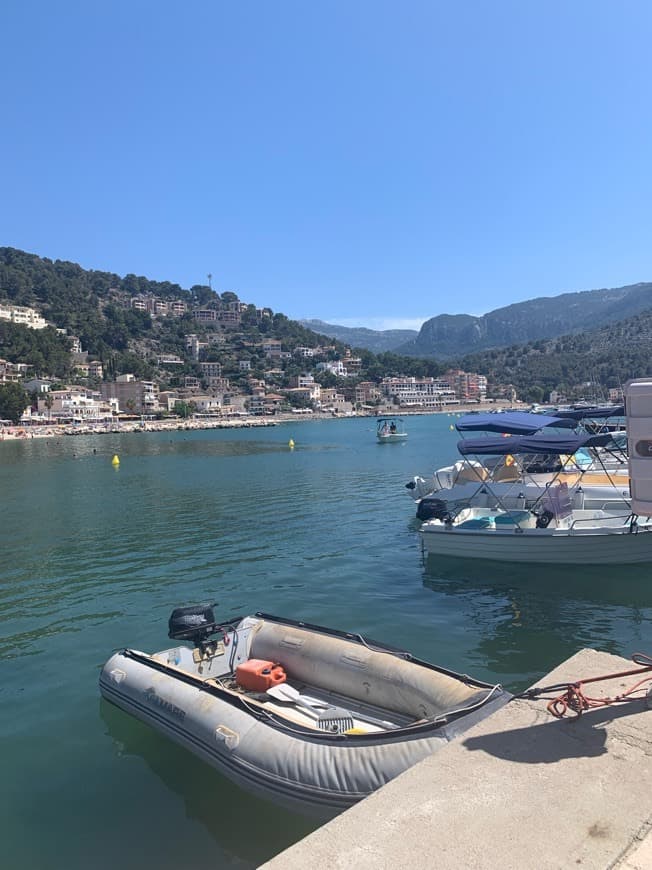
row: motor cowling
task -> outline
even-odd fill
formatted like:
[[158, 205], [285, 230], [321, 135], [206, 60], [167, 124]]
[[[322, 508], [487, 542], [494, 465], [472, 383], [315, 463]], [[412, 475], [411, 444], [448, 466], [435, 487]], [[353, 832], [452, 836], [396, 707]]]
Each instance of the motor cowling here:
[[177, 608], [171, 614], [168, 625], [168, 636], [175, 640], [189, 640], [196, 644], [201, 643], [217, 630], [213, 609], [214, 605], [203, 604]]
[[417, 507], [417, 518], [423, 521], [431, 519], [445, 520], [449, 513], [449, 509], [447, 503], [443, 499], [427, 497], [421, 499]]
[[536, 524], [536, 528], [547, 528], [554, 517], [554, 514], [548, 510], [544, 510], [537, 515]]

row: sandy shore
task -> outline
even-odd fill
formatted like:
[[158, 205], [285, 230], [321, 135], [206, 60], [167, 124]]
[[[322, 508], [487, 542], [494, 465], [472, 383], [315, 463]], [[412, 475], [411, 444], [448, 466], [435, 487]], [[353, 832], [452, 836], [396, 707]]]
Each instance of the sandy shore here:
[[[227, 419], [198, 420], [194, 419], [154, 420], [142, 421], [138, 420], [120, 421], [98, 424], [70, 424], [62, 425], [48, 424], [8, 426], [0, 428], [0, 441], [10, 441], [63, 436], [91, 435], [203, 430], [212, 429], [234, 429], [275, 426], [287, 423], [294, 424], [309, 421], [334, 419], [333, 415], [329, 413], [297, 414], [288, 413], [265, 417], [243, 417]], [[378, 414], [355, 414], [350, 417], [340, 416], [335, 419], [356, 419], [364, 416], [372, 420], [379, 416], [396, 416], [407, 420], [411, 417], [437, 415], [456, 415], [473, 411], [490, 411], [505, 407], [506, 403], [486, 405], [457, 406], [453, 409], [438, 411], [422, 411], [382, 412]]]

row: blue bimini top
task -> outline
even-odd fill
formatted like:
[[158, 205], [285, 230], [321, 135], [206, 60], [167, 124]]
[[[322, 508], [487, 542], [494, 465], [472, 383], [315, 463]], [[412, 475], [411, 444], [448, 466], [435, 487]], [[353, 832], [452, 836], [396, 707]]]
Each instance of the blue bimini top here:
[[584, 434], [580, 435], [570, 433], [562, 435], [551, 434], [541, 435], [492, 438], [493, 437], [460, 440], [457, 445], [459, 453], [464, 456], [471, 455], [504, 455], [527, 454], [551, 455], [573, 454], [582, 447], [602, 447], [612, 443], [611, 434], [590, 435]]
[[459, 419], [455, 426], [459, 432], [474, 431], [480, 431], [521, 435], [531, 435], [547, 427], [566, 428], [574, 428], [576, 423], [573, 419], [526, 412], [515, 412], [469, 414]]
[[598, 419], [609, 418], [614, 416], [619, 417], [625, 416], [625, 412], [624, 405], [614, 405], [612, 406], [595, 406], [564, 410], [560, 410], [555, 412], [559, 417], [578, 421], [586, 419]]

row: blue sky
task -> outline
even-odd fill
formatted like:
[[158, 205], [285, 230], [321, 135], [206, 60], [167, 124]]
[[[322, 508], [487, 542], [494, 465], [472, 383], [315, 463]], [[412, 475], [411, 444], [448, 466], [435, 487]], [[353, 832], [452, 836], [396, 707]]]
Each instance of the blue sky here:
[[174, 281], [187, 288], [213, 275], [213, 286], [288, 315], [382, 328], [417, 325], [438, 313], [479, 313], [538, 296], [652, 280], [652, 135], [650, 38], [652, 3], [593, 0], [530, 2], [386, 2], [382, 0], [255, 2], [92, 2], [4, 0], [2, 20], [2, 102], [0, 243], [91, 268]]

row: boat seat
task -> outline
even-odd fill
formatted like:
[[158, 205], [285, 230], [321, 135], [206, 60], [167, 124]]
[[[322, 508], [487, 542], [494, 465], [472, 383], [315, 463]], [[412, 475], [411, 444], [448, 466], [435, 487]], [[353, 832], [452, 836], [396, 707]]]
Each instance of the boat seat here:
[[380, 709], [403, 714], [415, 719], [428, 718], [479, 704], [486, 697], [488, 689], [481, 686], [468, 685], [459, 679], [428, 667], [421, 667], [394, 655], [323, 633], [263, 620], [253, 627], [249, 656], [255, 658], [277, 662], [283, 666], [290, 680], [363, 702]]
[[458, 524], [455, 528], [465, 528], [469, 529], [478, 528], [484, 529], [485, 528], [491, 528], [494, 524], [490, 517], [481, 517], [469, 519]]
[[521, 476], [520, 470], [516, 464], [511, 465], [505, 465], [495, 471], [492, 477], [494, 482], [515, 482], [520, 480]]
[[519, 525], [523, 526], [528, 525], [532, 525], [534, 519], [532, 514], [528, 511], [511, 511], [505, 514], [498, 514], [495, 518], [495, 526], [504, 526]]
[[458, 483], [485, 481], [489, 476], [488, 470], [483, 466], [479, 467], [475, 466], [466, 466], [460, 469], [456, 476], [455, 482]]

